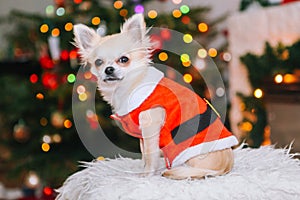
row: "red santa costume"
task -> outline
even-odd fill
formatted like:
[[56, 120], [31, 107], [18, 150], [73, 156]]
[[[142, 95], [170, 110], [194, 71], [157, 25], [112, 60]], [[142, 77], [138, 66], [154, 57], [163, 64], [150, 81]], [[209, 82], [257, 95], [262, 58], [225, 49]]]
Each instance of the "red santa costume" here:
[[195, 93], [189, 89], [169, 79], [164, 77], [163, 73], [153, 67], [149, 67], [142, 80], [137, 86], [136, 84], [130, 95], [124, 95], [128, 88], [133, 86], [122, 86], [115, 94], [121, 93], [118, 98], [122, 98], [125, 100], [115, 108], [115, 113], [112, 117], [120, 122], [125, 131], [132, 136], [142, 139], [142, 135], [139, 123], [139, 114], [143, 111], [153, 108], [158, 107], [164, 108], [166, 113], [165, 122], [161, 129], [160, 134], [159, 146], [163, 152], [167, 168], [180, 165], [184, 163], [191, 158], [201, 154], [205, 154], [209, 152], [226, 149], [238, 144], [236, 137], [226, 129], [221, 120], [207, 102], [202, 99]]

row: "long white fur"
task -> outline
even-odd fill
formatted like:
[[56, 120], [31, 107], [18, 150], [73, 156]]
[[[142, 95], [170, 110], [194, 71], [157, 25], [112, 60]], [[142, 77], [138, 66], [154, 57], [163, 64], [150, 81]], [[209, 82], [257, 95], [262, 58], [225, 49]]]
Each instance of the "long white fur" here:
[[[58, 189], [59, 194], [56, 200], [100, 200], [107, 199], [111, 200], [126, 199], [137, 200], [141, 199], [145, 200], [162, 199], [171, 200], [194, 199], [220, 199], [224, 200], [241, 199], [260, 199], [293, 200], [300, 199], [300, 163], [299, 159], [294, 159], [295, 154], [291, 154], [289, 149], [276, 149], [272, 146], [267, 146], [257, 149], [243, 148], [238, 148], [234, 150], [235, 160], [234, 167], [232, 171], [224, 176], [220, 176], [213, 178], [202, 180], [183, 180], [175, 181], [158, 176], [154, 176], [145, 178], [141, 178], [138, 173], [143, 171], [143, 163], [140, 159], [135, 160], [128, 158], [107, 159], [104, 161], [80, 163], [86, 167], [86, 168], [71, 175], [65, 182], [62, 187]], [[161, 158], [160, 166], [164, 169], [164, 162]]]

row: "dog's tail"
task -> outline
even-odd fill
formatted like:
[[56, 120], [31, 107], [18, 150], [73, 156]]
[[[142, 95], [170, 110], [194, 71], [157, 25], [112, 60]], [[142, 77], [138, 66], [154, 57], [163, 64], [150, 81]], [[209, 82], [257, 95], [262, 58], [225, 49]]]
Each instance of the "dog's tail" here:
[[224, 172], [223, 170], [214, 170], [204, 169], [187, 166], [179, 166], [165, 171], [162, 175], [168, 178], [174, 179], [178, 180], [191, 178], [194, 179], [199, 179], [204, 178], [208, 176], [217, 176], [225, 173]]

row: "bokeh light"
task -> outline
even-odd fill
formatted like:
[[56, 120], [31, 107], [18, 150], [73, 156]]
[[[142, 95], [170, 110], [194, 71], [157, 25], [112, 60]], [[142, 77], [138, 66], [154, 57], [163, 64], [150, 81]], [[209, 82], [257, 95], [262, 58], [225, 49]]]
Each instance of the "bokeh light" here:
[[46, 14], [46, 15], [50, 16], [54, 14], [54, 6], [52, 5], [48, 5], [45, 10]]
[[64, 122], [64, 127], [68, 129], [72, 127], [72, 122], [68, 119], [67, 118]]
[[190, 58], [188, 54], [182, 54], [180, 57], [181, 62], [186, 62], [190, 61]]
[[63, 7], [59, 7], [56, 11], [57, 16], [63, 16], [65, 13], [65, 9]]
[[48, 123], [48, 122], [47, 118], [43, 117], [40, 119], [40, 123], [42, 126], [46, 126]]
[[143, 13], [144, 11], [144, 6], [140, 4], [138, 5], [136, 5], [134, 11], [135, 9], [135, 13]]
[[97, 17], [93, 17], [91, 22], [92, 22], [93, 25], [99, 25], [101, 21], [101, 19], [100, 18], [96, 16]]
[[160, 52], [158, 56], [159, 60], [164, 61], [166, 61], [168, 58], [168, 54], [165, 52], [161, 52], [161, 54]]
[[193, 79], [192, 75], [190, 74], [184, 74], [183, 77], [184, 82], [189, 83], [191, 83]]
[[208, 25], [205, 23], [199, 23], [198, 26], [198, 30], [201, 32], [207, 32], [208, 30]]
[[52, 141], [50, 136], [48, 135], [44, 135], [42, 139], [43, 142], [46, 143], [51, 143], [51, 141]]
[[297, 82], [297, 77], [295, 75], [291, 74], [285, 74], [283, 77], [283, 82], [288, 84], [292, 83]]
[[157, 12], [154, 10], [150, 10], [148, 13], [148, 17], [151, 19], [155, 19], [157, 16]]
[[120, 12], [120, 16], [125, 17], [128, 15], [128, 10], [126, 9], [121, 9]]
[[212, 57], [216, 57], [218, 53], [216, 49], [214, 48], [210, 48], [208, 51], [209, 56]]
[[183, 1], [181, 0], [173, 0], [171, 1], [175, 4], [179, 4]]
[[37, 93], [36, 96], [37, 99], [42, 100], [44, 99], [44, 95], [41, 93]]
[[66, 23], [64, 27], [66, 31], [71, 31], [73, 28], [73, 24], [71, 22], [67, 22], [69, 23]]
[[254, 93], [253, 93], [256, 98], [262, 98], [263, 94], [263, 91], [259, 88], [258, 88], [254, 90]]
[[183, 14], [187, 14], [190, 10], [190, 9], [187, 5], [183, 5], [180, 7], [180, 10]]
[[229, 52], [225, 52], [224, 54], [223, 52], [223, 60], [227, 62], [229, 62], [230, 61], [232, 57], [230, 53]]
[[198, 50], [197, 55], [200, 57], [198, 58], [202, 58], [202, 59], [207, 57], [207, 51], [204, 49], [202, 48]]
[[44, 152], [48, 152], [50, 149], [50, 145], [47, 143], [42, 143], [41, 147]]
[[38, 82], [38, 78], [37, 74], [31, 74], [29, 79], [32, 84], [33, 82], [33, 84]]
[[277, 74], [274, 79], [275, 83], [279, 83], [278, 84], [283, 82], [283, 76], [281, 74]]
[[175, 9], [175, 11], [174, 9], [172, 13], [173, 17], [178, 18], [180, 18], [182, 15], [181, 11], [177, 9]]
[[53, 37], [58, 37], [60, 34], [60, 30], [58, 28], [54, 28], [51, 33]]
[[42, 24], [40, 27], [40, 32], [43, 33], [47, 33], [49, 29], [49, 26], [46, 24]]
[[194, 40], [193, 39], [192, 35], [188, 34], [184, 34], [183, 39], [184, 42], [186, 43], [190, 43]]
[[78, 95], [79, 100], [82, 101], [86, 101], [88, 96], [87, 95], [86, 93], [82, 93]]
[[121, 9], [123, 6], [123, 2], [119, 0], [117, 1], [115, 1], [113, 5], [115, 9]]
[[73, 74], [69, 74], [67, 77], [67, 81], [70, 83], [74, 83], [76, 79], [76, 76]]

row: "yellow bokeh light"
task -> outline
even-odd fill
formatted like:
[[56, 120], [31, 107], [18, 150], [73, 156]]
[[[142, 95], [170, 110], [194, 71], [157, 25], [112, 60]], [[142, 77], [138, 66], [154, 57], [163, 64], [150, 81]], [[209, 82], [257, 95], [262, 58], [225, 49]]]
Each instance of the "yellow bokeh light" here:
[[278, 84], [283, 82], [283, 76], [281, 74], [277, 74], [274, 79], [275, 83], [279, 83]]
[[123, 2], [119, 0], [117, 1], [115, 1], [113, 6], [114, 6], [115, 9], [121, 9], [123, 6]]
[[175, 9], [175, 11], [174, 9], [172, 13], [173, 17], [178, 18], [180, 18], [182, 15], [181, 11], [177, 9]]
[[206, 58], [207, 54], [207, 51], [206, 50], [202, 48], [203, 49], [199, 49], [197, 54], [199, 54], [197, 55], [201, 58]]
[[217, 55], [217, 50], [214, 48], [210, 48], [208, 51], [208, 55], [211, 57], [216, 57]]
[[53, 37], [58, 37], [60, 34], [60, 30], [58, 28], [54, 28], [51, 33]]
[[67, 128], [71, 128], [72, 126], [72, 122], [70, 120], [66, 119], [64, 122], [64, 127]]
[[80, 95], [78, 96], [80, 101], [86, 101], [87, 99], [87, 94], [85, 93], [80, 93], [82, 94], [78, 94]]
[[42, 100], [44, 99], [44, 95], [41, 93], [37, 93], [36, 96], [37, 99]]
[[46, 24], [42, 24], [44, 25], [41, 25], [40, 30], [40, 32], [44, 33], [48, 32], [49, 28], [50, 27]]
[[180, 57], [181, 62], [186, 62], [190, 61], [190, 58], [188, 54], [182, 54]]
[[201, 32], [207, 32], [208, 30], [208, 25], [205, 23], [199, 23], [198, 26], [198, 30]]
[[106, 159], [102, 156], [100, 156], [96, 158], [98, 159], [96, 160], [100, 161], [104, 161]]
[[183, 76], [183, 80], [187, 83], [191, 83], [193, 79], [192, 75], [190, 74], [184, 74]]
[[190, 43], [194, 40], [193, 39], [192, 35], [188, 34], [185, 34], [183, 37], [183, 41], [186, 43]]
[[69, 22], [65, 24], [65, 30], [67, 31], [71, 31], [73, 28], [73, 24], [70, 22]]
[[249, 132], [251, 131], [253, 127], [251, 123], [249, 122], [243, 122], [240, 126], [240, 128], [242, 131]]
[[188, 62], [182, 62], [182, 64], [184, 67], [188, 67], [191, 66], [191, 61], [186, 61]]
[[128, 15], [128, 10], [127, 9], [124, 9], [120, 10], [120, 14], [119, 12], [120, 16], [125, 17]]
[[47, 143], [43, 143], [41, 147], [44, 152], [48, 152], [50, 149], [50, 145]]
[[257, 98], [261, 98], [263, 95], [263, 91], [260, 89], [258, 88], [254, 90], [254, 96]]
[[156, 18], [157, 16], [157, 12], [154, 10], [150, 10], [148, 13], [148, 17], [152, 19]]
[[93, 17], [91, 22], [92, 22], [93, 25], [99, 25], [101, 21], [102, 20], [98, 17]]
[[165, 52], [161, 52], [158, 56], [159, 60], [164, 61], [166, 61], [168, 58], [168, 54]]
[[283, 77], [283, 82], [288, 84], [292, 83], [297, 82], [297, 79], [295, 75], [291, 74], [285, 74]]

